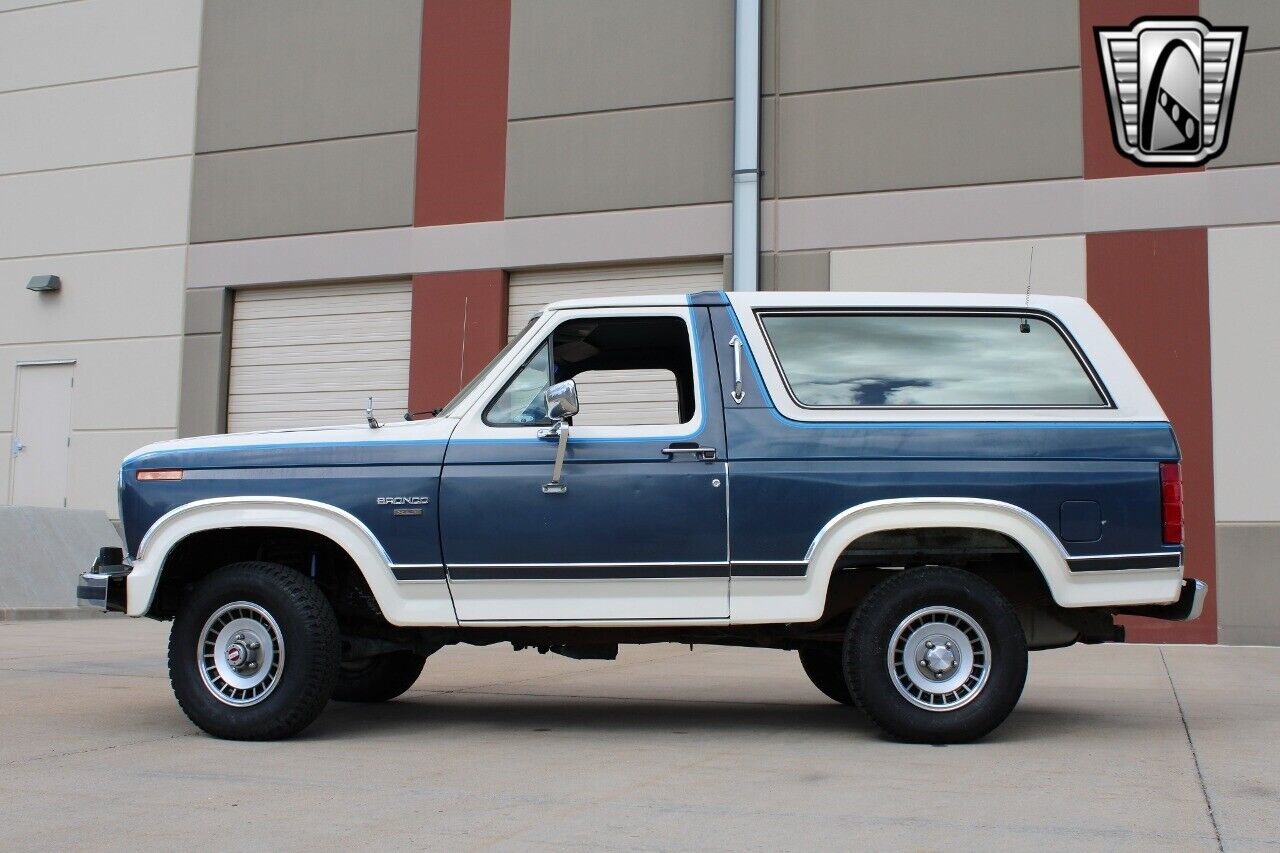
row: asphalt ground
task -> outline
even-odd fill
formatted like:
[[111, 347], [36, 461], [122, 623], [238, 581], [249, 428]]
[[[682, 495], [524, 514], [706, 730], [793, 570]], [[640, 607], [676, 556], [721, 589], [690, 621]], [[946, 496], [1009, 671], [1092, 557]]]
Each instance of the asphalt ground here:
[[330, 705], [316, 723], [294, 740], [267, 744], [222, 742], [199, 733], [183, 716], [170, 693], [164, 662], [168, 624], [106, 616], [90, 620], [0, 623], [0, 849], [333, 849], [337, 848], [703, 850], [915, 849], [1268, 849], [1280, 846], [1280, 648], [1110, 645], [1035, 653], [1022, 704], [1002, 727], [981, 743], [940, 747], [900, 745], [883, 739], [858, 712], [833, 704], [808, 683], [794, 653], [696, 646], [624, 647], [617, 662], [582, 662], [503, 647], [446, 649], [428, 661], [423, 677], [403, 699], [381, 706]]

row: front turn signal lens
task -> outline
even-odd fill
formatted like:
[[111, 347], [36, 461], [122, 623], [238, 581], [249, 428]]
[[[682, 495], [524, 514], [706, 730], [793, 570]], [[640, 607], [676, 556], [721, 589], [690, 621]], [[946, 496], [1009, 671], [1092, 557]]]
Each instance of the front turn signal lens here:
[[183, 469], [143, 469], [136, 472], [136, 479], [139, 481], [175, 481], [183, 479]]

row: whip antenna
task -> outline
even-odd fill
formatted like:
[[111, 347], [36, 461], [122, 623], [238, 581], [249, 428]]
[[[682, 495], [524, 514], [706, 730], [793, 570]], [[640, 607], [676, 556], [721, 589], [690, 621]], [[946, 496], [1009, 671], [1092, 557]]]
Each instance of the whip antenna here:
[[[1029, 305], [1032, 283], [1032, 275], [1034, 259], [1034, 252], [1035, 246], [1033, 242], [1031, 247], [1028, 268], [1024, 307], [1029, 311]], [[1020, 332], [1025, 334], [1031, 331], [1029, 323], [1025, 315], [1021, 321], [1019, 328]]]

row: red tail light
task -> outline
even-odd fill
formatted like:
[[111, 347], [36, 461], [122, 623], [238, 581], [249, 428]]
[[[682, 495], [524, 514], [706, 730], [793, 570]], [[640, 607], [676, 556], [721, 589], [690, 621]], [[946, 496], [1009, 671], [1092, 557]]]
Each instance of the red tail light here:
[[1163, 542], [1167, 545], [1182, 545], [1184, 540], [1184, 507], [1180, 463], [1167, 462], [1160, 465]]

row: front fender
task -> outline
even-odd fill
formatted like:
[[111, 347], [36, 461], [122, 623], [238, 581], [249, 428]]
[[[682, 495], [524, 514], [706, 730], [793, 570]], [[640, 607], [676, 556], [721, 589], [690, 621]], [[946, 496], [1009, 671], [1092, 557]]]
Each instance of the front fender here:
[[273, 496], [236, 496], [195, 501], [173, 509], [157, 520], [141, 541], [127, 581], [127, 614], [140, 617], [149, 611], [169, 552], [188, 536], [206, 530], [236, 528], [273, 527], [303, 530], [325, 536], [346, 551], [362, 574], [385, 617], [391, 624], [409, 626], [455, 626], [456, 618], [443, 574], [439, 580], [397, 581], [394, 569], [443, 568], [394, 565], [366, 525], [350, 514], [332, 505], [304, 499]]

